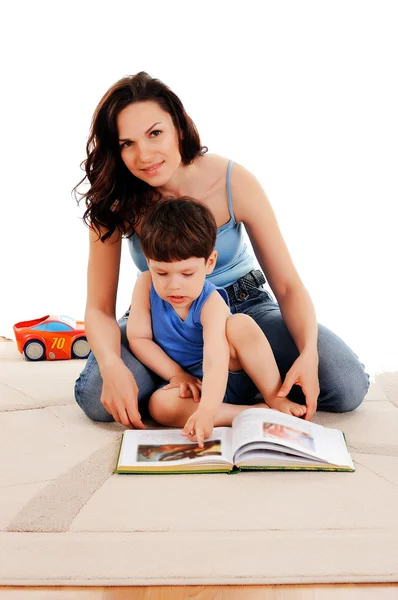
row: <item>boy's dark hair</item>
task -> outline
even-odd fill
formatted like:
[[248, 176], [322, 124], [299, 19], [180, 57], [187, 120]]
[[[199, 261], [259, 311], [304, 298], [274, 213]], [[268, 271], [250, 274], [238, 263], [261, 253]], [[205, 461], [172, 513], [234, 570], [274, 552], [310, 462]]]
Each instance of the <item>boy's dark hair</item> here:
[[180, 198], [162, 200], [154, 204], [148, 211], [143, 219], [140, 238], [142, 250], [146, 258], [160, 262], [171, 262], [185, 260], [192, 257], [208, 259], [215, 247], [217, 231], [217, 226], [213, 214], [205, 205], [189, 197], [185, 196]]

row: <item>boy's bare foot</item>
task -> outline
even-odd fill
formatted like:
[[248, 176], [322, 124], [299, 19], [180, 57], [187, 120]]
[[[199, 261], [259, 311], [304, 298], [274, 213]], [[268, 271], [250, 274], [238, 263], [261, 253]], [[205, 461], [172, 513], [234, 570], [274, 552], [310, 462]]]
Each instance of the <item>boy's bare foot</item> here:
[[255, 407], [268, 407], [275, 410], [298, 417], [302, 417], [306, 412], [306, 406], [295, 403], [286, 398], [276, 398], [274, 401], [269, 401], [265, 404], [256, 404]]

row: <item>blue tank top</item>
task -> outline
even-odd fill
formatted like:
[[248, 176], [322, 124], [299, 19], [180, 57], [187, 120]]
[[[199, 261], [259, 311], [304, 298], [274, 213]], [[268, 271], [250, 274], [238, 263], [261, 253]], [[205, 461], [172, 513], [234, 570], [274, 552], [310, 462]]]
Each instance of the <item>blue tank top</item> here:
[[[216, 286], [221, 287], [227, 287], [239, 279], [252, 270], [256, 268], [256, 264], [253, 255], [249, 253], [247, 246], [243, 240], [243, 224], [236, 222], [233, 210], [230, 183], [230, 175], [233, 162], [232, 160], [228, 163], [227, 176], [227, 184], [228, 202], [230, 217], [228, 222], [218, 228], [215, 249], [218, 253], [216, 266], [212, 273], [206, 277], [210, 281]], [[140, 272], [148, 270], [148, 266], [145, 257], [142, 252], [140, 241], [138, 234], [134, 233], [131, 237], [127, 239], [129, 250], [135, 264]]]
[[167, 355], [184, 368], [191, 366], [203, 360], [203, 328], [200, 319], [201, 311], [207, 299], [214, 290], [218, 291], [229, 307], [228, 295], [225, 290], [217, 287], [206, 279], [203, 289], [199, 297], [192, 303], [187, 317], [185, 321], [179, 316], [170, 304], [159, 297], [152, 284], [150, 291], [150, 304], [152, 324], [153, 341], [159, 345]]

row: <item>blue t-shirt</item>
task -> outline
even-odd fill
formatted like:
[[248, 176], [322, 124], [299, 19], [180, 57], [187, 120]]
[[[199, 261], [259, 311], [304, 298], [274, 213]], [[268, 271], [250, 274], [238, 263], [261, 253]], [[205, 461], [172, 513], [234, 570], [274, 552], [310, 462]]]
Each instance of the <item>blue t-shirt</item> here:
[[184, 368], [191, 366], [203, 360], [203, 328], [200, 319], [201, 311], [206, 301], [214, 290], [218, 291], [229, 307], [228, 293], [222, 288], [218, 288], [206, 279], [203, 289], [199, 297], [194, 301], [190, 307], [188, 315], [185, 321], [179, 316], [170, 304], [159, 297], [152, 284], [150, 290], [150, 304], [152, 324], [153, 341], [159, 345], [168, 356]]

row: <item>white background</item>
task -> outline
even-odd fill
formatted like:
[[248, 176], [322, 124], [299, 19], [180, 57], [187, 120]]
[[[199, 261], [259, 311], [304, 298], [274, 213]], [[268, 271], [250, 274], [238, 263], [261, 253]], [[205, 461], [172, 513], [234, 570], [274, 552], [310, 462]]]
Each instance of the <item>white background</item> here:
[[[119, 78], [143, 70], [165, 81], [181, 98], [210, 152], [221, 154], [244, 165], [256, 175], [270, 199], [295, 264], [314, 301], [318, 321], [331, 328], [350, 345], [370, 372], [398, 369], [397, 269], [398, 41], [397, 3], [389, 1], [283, 1], [267, 2], [219, 0], [140, 2], [14, 2], [2, 10], [1, 133], [1, 287], [0, 334], [13, 338], [12, 324], [49, 313], [83, 318], [85, 305], [87, 250], [87, 232], [70, 191], [83, 175], [78, 166], [85, 157], [85, 147], [92, 114], [103, 93]], [[125, 247], [123, 254], [117, 310], [120, 317], [128, 305], [136, 272]]]

